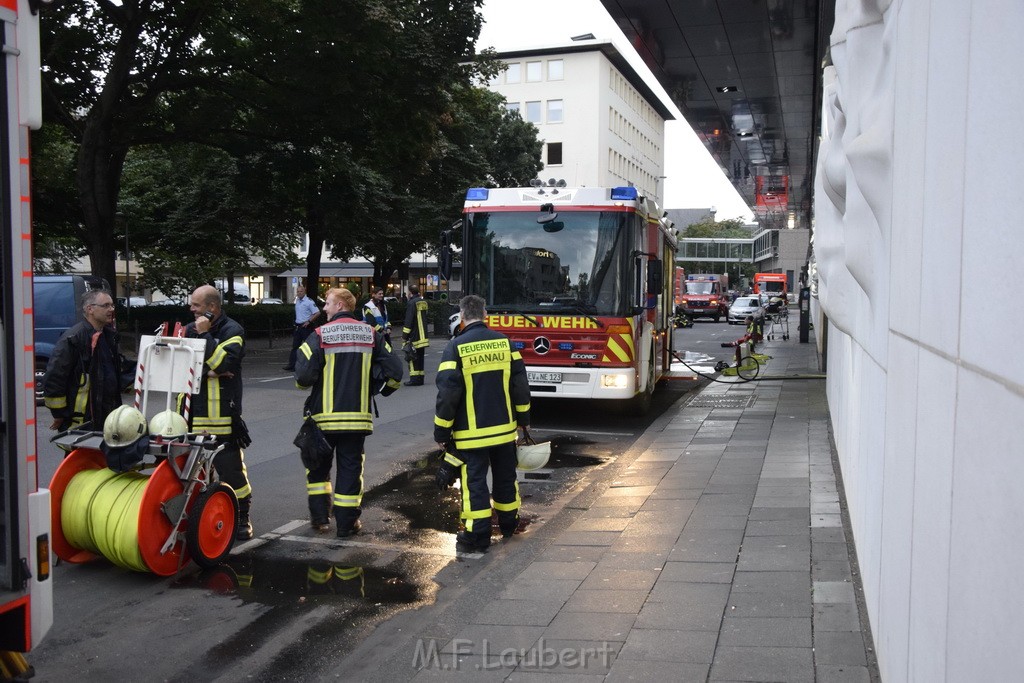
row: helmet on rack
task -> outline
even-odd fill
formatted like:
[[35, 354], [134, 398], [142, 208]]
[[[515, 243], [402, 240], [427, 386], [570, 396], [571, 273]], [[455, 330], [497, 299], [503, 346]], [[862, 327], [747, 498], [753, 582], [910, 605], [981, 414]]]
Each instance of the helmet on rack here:
[[128, 405], [122, 405], [113, 410], [106, 418], [103, 429], [104, 442], [111, 447], [123, 447], [134, 443], [147, 433], [147, 425], [145, 417], [138, 409]]
[[116, 472], [126, 472], [142, 461], [149, 445], [146, 419], [140, 411], [132, 406], [122, 405], [110, 413], [104, 422], [103, 439], [101, 449], [106, 457], [108, 467]]
[[149, 422], [149, 435], [157, 437], [161, 437], [166, 440], [173, 440], [188, 434], [188, 425], [184, 417], [172, 409], [168, 409], [153, 416]]

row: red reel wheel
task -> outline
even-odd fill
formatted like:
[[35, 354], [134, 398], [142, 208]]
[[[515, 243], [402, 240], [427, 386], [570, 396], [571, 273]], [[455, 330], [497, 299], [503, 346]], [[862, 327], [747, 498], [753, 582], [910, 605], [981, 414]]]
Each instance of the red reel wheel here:
[[[184, 492], [184, 487], [168, 460], [160, 463], [153, 472], [145, 488], [139, 510], [138, 525], [138, 542], [142, 558], [148, 568], [154, 573], [161, 576], [171, 576], [189, 561], [190, 557], [182, 536], [185, 529], [179, 529], [178, 541], [171, 550], [162, 555], [160, 551], [174, 527], [161, 507], [163, 503]], [[183, 467], [186, 459], [185, 454], [175, 458], [179, 468]]]
[[71, 545], [64, 536], [61, 521], [61, 512], [64, 494], [73, 477], [83, 471], [105, 468], [107, 466], [104, 454], [96, 448], [79, 448], [72, 451], [62, 462], [55, 472], [49, 485], [51, 498], [51, 540], [53, 551], [60, 559], [72, 563], [83, 563], [98, 559], [100, 556], [90, 551], [77, 548]]
[[229, 554], [233, 544], [237, 519], [238, 504], [233, 490], [224, 483], [218, 483], [200, 494], [189, 512], [186, 543], [190, 556], [200, 567], [209, 568], [219, 565]]

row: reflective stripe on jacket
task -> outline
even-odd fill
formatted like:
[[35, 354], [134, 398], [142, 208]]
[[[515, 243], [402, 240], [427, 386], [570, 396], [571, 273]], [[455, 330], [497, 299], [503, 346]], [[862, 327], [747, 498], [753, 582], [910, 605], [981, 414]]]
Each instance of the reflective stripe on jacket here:
[[[230, 435], [232, 431], [231, 413], [242, 415], [242, 378], [241, 365], [245, 352], [245, 332], [240, 324], [223, 314], [213, 322], [210, 331], [202, 335], [197, 334], [194, 321], [186, 327], [185, 337], [204, 339], [207, 343], [204, 358], [204, 375], [200, 384], [200, 392], [191, 401], [191, 431], [203, 431], [217, 435]], [[208, 371], [218, 373], [216, 377], [209, 376]]]
[[[114, 328], [107, 326], [99, 333], [87, 322], [79, 321], [62, 335], [55, 346], [49, 361], [43, 381], [44, 403], [54, 417], [71, 421], [61, 427], [76, 427], [91, 421], [93, 430], [101, 430], [106, 416], [121, 403], [119, 336]], [[100, 334], [105, 345], [112, 357], [110, 369], [114, 375], [108, 377], [102, 367], [102, 363], [94, 362], [93, 336]]]
[[528, 426], [530, 422], [530, 392], [524, 363], [519, 351], [513, 351], [507, 337], [486, 327], [483, 322], [477, 321], [465, 327], [459, 336], [451, 340], [444, 350], [436, 381], [438, 392], [436, 406], [434, 436], [436, 442], [445, 443], [451, 435], [458, 451], [485, 447], [515, 441], [517, 437], [517, 426]]
[[325, 432], [371, 433], [373, 429], [371, 398], [381, 379], [385, 384], [385, 395], [398, 387], [403, 374], [403, 364], [386, 346], [382, 335], [377, 334], [369, 324], [359, 321], [350, 312], [341, 312], [319, 327], [299, 348], [296, 358], [296, 382], [300, 388], [313, 388], [305, 404], [305, 409]]

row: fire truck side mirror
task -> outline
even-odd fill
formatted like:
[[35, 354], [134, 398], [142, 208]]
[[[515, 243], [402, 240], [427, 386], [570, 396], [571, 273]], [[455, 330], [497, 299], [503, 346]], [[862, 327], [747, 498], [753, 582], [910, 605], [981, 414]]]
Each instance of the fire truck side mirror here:
[[452, 254], [450, 246], [447, 244], [443, 244], [439, 251], [439, 271], [442, 278], [447, 281], [450, 281], [452, 268]]
[[648, 298], [646, 307], [653, 308], [658, 295], [661, 291], [663, 286], [663, 269], [661, 260], [656, 259], [652, 259], [647, 262], [647, 286]]

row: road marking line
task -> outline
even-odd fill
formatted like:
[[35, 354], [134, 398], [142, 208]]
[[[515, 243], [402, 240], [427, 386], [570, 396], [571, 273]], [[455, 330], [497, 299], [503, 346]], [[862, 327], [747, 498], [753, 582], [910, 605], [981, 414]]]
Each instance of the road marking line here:
[[300, 527], [307, 522], [303, 520], [293, 520], [270, 532], [265, 533], [256, 538], [246, 541], [240, 545], [235, 545], [230, 552], [233, 556], [249, 550], [257, 548], [265, 544], [271, 540], [277, 539], [283, 535]]
[[[631, 432], [615, 432], [597, 431], [571, 430], [572, 434], [608, 435], [613, 436], [632, 436], [635, 434]], [[536, 428], [532, 426], [528, 429], [532, 432], [569, 433], [564, 429], [550, 429]]]
[[355, 547], [389, 551], [446, 557], [459, 557], [469, 559], [480, 559], [484, 557], [483, 553], [468, 553], [410, 546], [388, 544], [388, 545], [334, 538], [284, 535], [279, 537], [279, 540], [293, 542], [309, 543], [337, 547]]
[[288, 533], [308, 524], [308, 520], [293, 520], [272, 531], [265, 533], [258, 537], [235, 546], [230, 553], [234, 555], [262, 546], [272, 540], [279, 540], [293, 542], [301, 542], [338, 547], [357, 547], [445, 557], [458, 557], [468, 559], [480, 559], [484, 557], [483, 553], [466, 553], [458, 551], [453, 552], [445, 550], [399, 545], [384, 545], [367, 542], [324, 537], [295, 536]]

